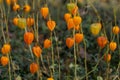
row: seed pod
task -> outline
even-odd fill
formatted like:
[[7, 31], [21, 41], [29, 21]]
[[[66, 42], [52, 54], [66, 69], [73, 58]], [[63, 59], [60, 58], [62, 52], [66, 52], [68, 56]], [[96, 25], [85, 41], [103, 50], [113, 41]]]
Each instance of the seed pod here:
[[67, 23], [67, 27], [69, 31], [71, 29], [74, 28], [74, 26], [75, 26], [72, 18], [70, 18]]
[[51, 78], [47, 78], [47, 80], [54, 80], [52, 77]]
[[26, 26], [26, 19], [24, 18], [19, 18], [18, 21], [18, 27], [22, 29], [24, 29]]
[[65, 21], [68, 22], [68, 20], [73, 16], [69, 13], [65, 13], [64, 16]]
[[51, 40], [47, 39], [44, 41], [44, 48], [48, 48], [51, 47], [52, 43]]
[[76, 26], [81, 24], [82, 20], [83, 19], [79, 16], [75, 16], [73, 19], [73, 21]]
[[111, 54], [107, 53], [109, 54], [105, 54], [104, 56], [104, 60], [107, 62], [110, 62], [111, 58]]
[[83, 34], [77, 33], [75, 35], [75, 42], [79, 44], [83, 39]]
[[16, 17], [14, 18], [13, 19], [13, 24], [16, 26], [18, 26], [18, 20], [20, 20]]
[[33, 42], [34, 38], [34, 34], [31, 32], [27, 32], [25, 33], [24, 34], [24, 42], [28, 45], [29, 45]]
[[66, 45], [69, 49], [70, 48], [74, 45], [74, 39], [72, 38], [66, 38]]
[[50, 31], [53, 31], [56, 25], [55, 21], [51, 20], [47, 21], [47, 26]]
[[30, 66], [30, 72], [33, 74], [37, 72], [38, 70], [38, 64], [34, 63], [31, 63]]
[[111, 51], [114, 51], [117, 47], [117, 43], [115, 42], [110, 42], [109, 47]]
[[8, 54], [9, 53], [11, 49], [11, 45], [9, 44], [4, 44], [1, 50], [2, 54]]
[[46, 19], [47, 15], [48, 17], [49, 12], [49, 8], [46, 6], [47, 7], [42, 7], [40, 10], [40, 12], [44, 19]]
[[27, 26], [30, 27], [34, 25], [34, 19], [32, 18], [27, 18], [26, 23], [27, 21]]
[[76, 27], [75, 25], [75, 29], [77, 32], [80, 28], [80, 26], [78, 24]]
[[104, 48], [108, 41], [106, 37], [102, 36], [101, 36], [97, 38], [97, 42], [100, 47], [103, 48]]
[[34, 46], [32, 49], [35, 56], [39, 58], [42, 52], [42, 49], [38, 46]]
[[9, 5], [11, 4], [11, 0], [6, 0], [6, 4]]
[[20, 5], [18, 4], [14, 4], [13, 7], [13, 11], [18, 11], [20, 9]]
[[26, 4], [23, 9], [25, 13], [26, 11], [26, 13], [30, 12], [31, 8], [30, 5]]
[[101, 23], [93, 23], [92, 25], [91, 23], [90, 29], [91, 33], [95, 36], [99, 34], [100, 31], [102, 26], [101, 27]]
[[74, 15], [76, 15], [78, 11], [78, 6], [76, 5], [72, 10], [71, 14], [72, 13]]
[[114, 34], [118, 34], [119, 32], [119, 27], [118, 26], [114, 26], [112, 29], [112, 30]]
[[68, 12], [69, 10], [70, 14], [76, 5], [75, 3], [68, 3], [67, 6]]
[[1, 62], [2, 66], [6, 66], [8, 64], [9, 60], [9, 58], [5, 56], [2, 56], [1, 58]]

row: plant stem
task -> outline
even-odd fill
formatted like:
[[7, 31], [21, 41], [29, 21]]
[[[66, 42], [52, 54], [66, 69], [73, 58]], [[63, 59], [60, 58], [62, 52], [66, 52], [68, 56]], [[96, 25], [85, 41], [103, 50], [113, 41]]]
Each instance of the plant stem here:
[[[75, 42], [75, 38], [72, 39], [74, 39], [74, 65], [75, 63], [74, 68], [75, 66], [74, 71], [74, 79], [76, 80], [77, 76], [77, 71], [76, 67], [77, 63], [76, 60], [77, 60], [76, 55]], [[73, 36], [74, 38], [75, 32], [75, 28], [73, 28]]]
[[55, 31], [54, 30], [54, 34], [56, 42], [57, 54], [58, 52], [57, 56], [58, 54], [58, 61], [59, 73], [59, 80], [60, 80], [61, 75], [61, 71], [60, 68], [61, 70], [60, 59], [60, 55], [58, 46], [58, 42]]
[[52, 32], [51, 33], [51, 43], [52, 41], [51, 49], [52, 57], [52, 61], [53, 73], [54, 75], [54, 56], [53, 47], [53, 43]]
[[83, 39], [85, 52], [84, 51], [85, 60], [84, 61], [85, 65], [85, 69], [86, 71], [85, 70], [86, 76], [86, 80], [88, 80], [87, 69], [87, 59], [86, 48], [86, 44], [85, 39]]

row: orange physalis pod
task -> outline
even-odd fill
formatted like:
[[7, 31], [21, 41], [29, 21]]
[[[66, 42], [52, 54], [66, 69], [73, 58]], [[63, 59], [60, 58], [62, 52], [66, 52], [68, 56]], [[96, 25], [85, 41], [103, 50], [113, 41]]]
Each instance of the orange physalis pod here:
[[106, 54], [104, 55], [104, 59], [107, 63], [108, 62], [111, 60], [111, 54], [107, 53], [109, 54]]
[[34, 34], [31, 32], [27, 32], [25, 33], [24, 34], [24, 40], [27, 45], [29, 45], [33, 42], [34, 38]]
[[109, 47], [111, 51], [114, 51], [117, 47], [117, 43], [115, 42], [110, 42]]
[[79, 44], [83, 39], [83, 34], [77, 33], [75, 35], [75, 42]]
[[0, 60], [2, 65], [2, 66], [6, 66], [8, 64], [9, 60], [9, 58], [5, 56], [2, 56]]
[[68, 20], [73, 16], [69, 13], [65, 13], [64, 16], [65, 21], [68, 22]]
[[33, 74], [37, 72], [38, 70], [38, 64], [34, 63], [31, 63], [30, 66], [30, 72]]
[[44, 41], [44, 48], [48, 48], [51, 47], [52, 43], [51, 40], [47, 39]]
[[51, 20], [47, 21], [47, 26], [50, 31], [53, 31], [56, 25], [55, 21]]
[[67, 27], [69, 31], [71, 29], [74, 28], [74, 26], [75, 26], [72, 18], [70, 18], [67, 23]]
[[34, 46], [32, 49], [33, 52], [36, 57], [40, 57], [41, 53], [42, 53], [42, 49], [38, 46]]
[[100, 47], [103, 48], [104, 48], [108, 41], [106, 37], [102, 36], [101, 36], [97, 38], [97, 42]]
[[74, 23], [76, 26], [81, 24], [82, 20], [83, 19], [79, 16], [75, 16], [73, 19]]
[[72, 38], [66, 38], [66, 45], [69, 49], [70, 48], [74, 45], [74, 39]]
[[114, 34], [118, 34], [119, 32], [120, 31], [118, 26], [114, 26], [112, 29], [112, 31]]
[[9, 44], [4, 44], [1, 50], [2, 54], [8, 54], [9, 53], [11, 49], [11, 45]]
[[26, 22], [28, 27], [35, 25], [34, 24], [34, 19], [32, 18], [27, 18]]
[[48, 17], [49, 12], [49, 8], [47, 7], [42, 7], [40, 10], [40, 12], [44, 19], [46, 19], [47, 15]]

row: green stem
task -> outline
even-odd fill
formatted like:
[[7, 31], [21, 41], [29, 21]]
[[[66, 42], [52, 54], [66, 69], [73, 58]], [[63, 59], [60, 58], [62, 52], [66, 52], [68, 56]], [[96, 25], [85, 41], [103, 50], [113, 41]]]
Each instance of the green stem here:
[[59, 80], [60, 80], [61, 72], [60, 68], [61, 70], [60, 60], [60, 55], [58, 46], [58, 42], [55, 31], [54, 30], [55, 41], [56, 39], [56, 44], [57, 48], [56, 46], [58, 55], [58, 61], [59, 73]]
[[[76, 51], [75, 46], [75, 37], [74, 40], [74, 62], [75, 66], [74, 73], [74, 79], [76, 80], [77, 78], [77, 71], [76, 67], [77, 63]], [[73, 38], [75, 34], [75, 27], [73, 30]]]
[[51, 43], [52, 41], [51, 49], [52, 57], [52, 61], [53, 73], [54, 75], [54, 56], [53, 47], [53, 43], [52, 32], [51, 33]]
[[88, 80], [87, 69], [87, 60], [86, 47], [86, 43], [84, 38], [83, 40], [84, 45], [85, 53], [84, 51], [85, 60], [84, 61], [85, 65], [85, 69], [86, 71], [85, 70], [86, 76], [86, 80]]

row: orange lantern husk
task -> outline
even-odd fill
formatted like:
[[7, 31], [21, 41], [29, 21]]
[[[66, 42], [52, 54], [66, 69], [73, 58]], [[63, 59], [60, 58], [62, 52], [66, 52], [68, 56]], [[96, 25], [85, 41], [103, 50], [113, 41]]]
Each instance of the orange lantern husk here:
[[102, 36], [101, 36], [97, 38], [97, 42], [100, 47], [103, 48], [104, 48], [108, 41], [106, 37]]
[[114, 34], [118, 34], [120, 30], [118, 26], [114, 26], [112, 29], [112, 31]]
[[67, 23], [67, 26], [68, 30], [69, 30], [75, 27], [74, 23], [72, 18], [70, 18]]
[[81, 24], [82, 20], [83, 19], [79, 16], [75, 16], [73, 19], [73, 21], [75, 25], [76, 26]]
[[72, 38], [66, 38], [66, 45], [69, 49], [70, 48], [74, 45], [74, 39]]
[[110, 62], [111, 58], [111, 54], [107, 53], [109, 54], [105, 54], [104, 56], [104, 60], [107, 62]]
[[52, 43], [51, 40], [47, 39], [44, 41], [44, 48], [48, 48], [51, 47]]
[[28, 45], [29, 45], [33, 42], [34, 38], [34, 34], [31, 32], [27, 32], [25, 33], [24, 34], [24, 42]]
[[68, 22], [68, 20], [73, 16], [69, 13], [65, 13], [64, 16], [65, 21]]
[[111, 51], [114, 51], [117, 47], [117, 43], [115, 42], [110, 42], [109, 47]]
[[26, 21], [28, 27], [30, 27], [34, 25], [34, 19], [32, 18], [27, 18]]
[[32, 49], [33, 52], [35, 56], [39, 58], [42, 52], [42, 49], [38, 46], [34, 46]]
[[33, 74], [37, 72], [38, 70], [38, 64], [34, 63], [31, 63], [30, 66], [30, 72]]
[[55, 80], [51, 77], [49, 78], [46, 79], [48, 80]]
[[42, 7], [40, 10], [40, 12], [44, 19], [46, 19], [47, 15], [48, 17], [49, 12], [49, 8], [47, 7]]
[[1, 62], [2, 66], [6, 66], [8, 64], [9, 60], [9, 58], [5, 56], [2, 56], [0, 60], [1, 60]]
[[81, 41], [82, 43], [83, 38], [83, 34], [77, 33], [75, 35], [75, 42], [79, 44]]
[[55, 21], [51, 20], [47, 21], [47, 26], [50, 31], [53, 31], [56, 25]]
[[9, 53], [11, 49], [11, 45], [9, 44], [4, 44], [1, 50], [2, 54], [8, 54]]

